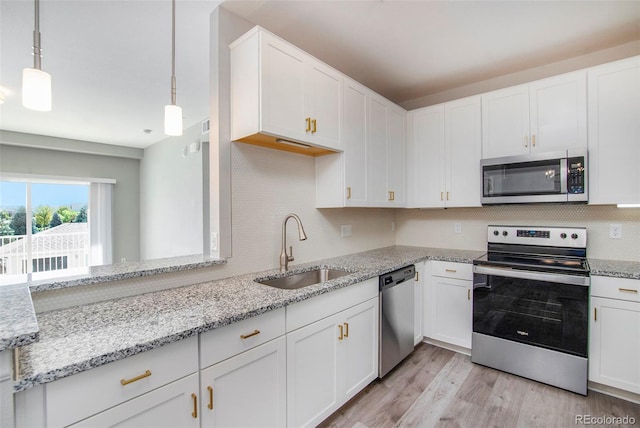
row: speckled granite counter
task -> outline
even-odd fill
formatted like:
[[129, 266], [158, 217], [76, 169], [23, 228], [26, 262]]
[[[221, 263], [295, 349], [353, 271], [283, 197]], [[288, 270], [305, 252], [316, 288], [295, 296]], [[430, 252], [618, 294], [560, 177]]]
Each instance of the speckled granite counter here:
[[34, 310], [30, 293], [28, 288], [24, 286], [2, 286], [0, 289], [0, 351], [7, 349], [24, 346], [34, 342], [38, 339], [38, 324]]
[[622, 278], [640, 279], [640, 262], [622, 261], [598, 259], [590, 259], [588, 260], [590, 268], [590, 274], [593, 276], [606, 276]]
[[428, 259], [469, 263], [483, 252], [396, 246], [289, 267], [291, 272], [305, 271], [320, 266], [345, 270], [353, 273], [338, 279], [296, 290], [282, 290], [255, 283], [254, 278], [274, 278], [281, 275], [277, 270], [248, 274], [191, 286], [39, 314], [40, 340], [20, 349], [20, 372], [14, 390], [18, 392], [36, 385], [49, 382], [207, 331], [368, 279], [412, 263]]
[[128, 262], [102, 266], [94, 266], [87, 268], [87, 272], [73, 277], [66, 277], [58, 281], [54, 280], [46, 280], [34, 281], [28, 284], [29, 288], [33, 291], [40, 291], [51, 290], [68, 287], [93, 284], [127, 279], [158, 274], [182, 271], [226, 263], [226, 260], [214, 259], [209, 258], [202, 255], [192, 255], [188, 256], [174, 257], [136, 262]]

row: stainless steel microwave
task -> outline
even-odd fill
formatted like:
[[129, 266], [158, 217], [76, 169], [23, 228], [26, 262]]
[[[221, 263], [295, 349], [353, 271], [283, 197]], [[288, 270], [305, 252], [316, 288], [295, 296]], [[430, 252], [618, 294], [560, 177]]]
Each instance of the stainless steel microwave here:
[[533, 154], [487, 159], [481, 159], [482, 189], [481, 204], [535, 203], [588, 202], [588, 191], [587, 150], [576, 149], [557, 152]]

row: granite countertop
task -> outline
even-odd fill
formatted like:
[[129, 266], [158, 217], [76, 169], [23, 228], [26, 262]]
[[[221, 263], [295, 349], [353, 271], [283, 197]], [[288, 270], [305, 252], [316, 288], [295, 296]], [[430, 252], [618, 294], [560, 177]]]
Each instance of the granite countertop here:
[[621, 278], [640, 279], [640, 262], [622, 261], [599, 259], [593, 259], [589, 258], [588, 261], [590, 268], [590, 274], [593, 276], [605, 276]]
[[20, 349], [18, 380], [13, 387], [16, 392], [49, 382], [210, 330], [297, 302], [377, 276], [416, 262], [429, 259], [469, 263], [482, 252], [399, 246], [394, 246], [290, 267], [290, 273], [302, 272], [319, 266], [346, 270], [352, 274], [337, 279], [295, 290], [283, 290], [256, 283], [255, 278], [274, 278], [281, 275], [278, 269], [228, 278], [190, 286], [38, 314], [39, 340]]
[[[394, 246], [292, 266], [289, 273], [304, 272], [321, 266], [349, 271], [351, 275], [296, 290], [282, 290], [255, 283], [255, 278], [268, 279], [283, 276], [278, 270], [273, 270], [232, 277], [200, 284], [38, 314], [36, 321], [28, 289], [3, 290], [2, 304], [12, 312], [0, 314], [0, 349], [20, 346], [19, 375], [13, 389], [17, 392], [115, 361], [254, 316], [380, 275], [422, 260], [435, 260], [470, 263], [485, 252], [402, 246]], [[640, 263], [590, 259], [592, 274], [640, 279]], [[29, 314], [23, 326], [16, 326], [16, 330], [24, 329], [25, 338], [16, 338], [5, 327], [11, 320], [22, 319], [24, 312]], [[31, 305], [31, 310], [19, 309], [18, 305]], [[17, 302], [14, 310], [12, 302]]]
[[38, 324], [29, 289], [24, 286], [0, 286], [0, 351], [7, 349], [24, 346], [32, 343], [38, 340], [39, 334]]

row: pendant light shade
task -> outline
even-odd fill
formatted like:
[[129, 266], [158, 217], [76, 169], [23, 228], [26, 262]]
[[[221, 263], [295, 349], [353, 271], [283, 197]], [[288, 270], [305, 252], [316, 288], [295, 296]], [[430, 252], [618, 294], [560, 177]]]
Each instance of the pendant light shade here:
[[171, 86], [171, 104], [165, 106], [164, 129], [166, 135], [173, 136], [181, 136], [183, 131], [182, 118], [182, 108], [176, 105], [176, 88], [175, 65], [175, 0], [172, 0], [172, 63]]
[[22, 76], [23, 81], [22, 92], [22, 103], [25, 108], [38, 111], [50, 111], [52, 107], [51, 86], [51, 76], [47, 73], [39, 69], [31, 68], [24, 68]]
[[34, 0], [34, 19], [33, 46], [34, 68], [23, 68], [22, 103], [25, 108], [40, 111], [50, 111], [52, 107], [51, 76], [41, 69], [41, 50], [39, 26], [39, 0]]
[[182, 135], [183, 126], [182, 123], [182, 108], [179, 106], [173, 104], [165, 105], [164, 130], [165, 134], [171, 136], [178, 136]]

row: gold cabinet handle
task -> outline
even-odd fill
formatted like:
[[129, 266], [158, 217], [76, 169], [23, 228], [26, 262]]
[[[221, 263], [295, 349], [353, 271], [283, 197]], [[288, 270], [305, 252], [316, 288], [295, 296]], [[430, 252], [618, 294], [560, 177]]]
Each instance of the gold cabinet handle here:
[[349, 199], [351, 198], [351, 187], [347, 187], [347, 194], [346, 198]]
[[455, 273], [458, 271], [455, 269], [445, 269], [446, 272]]
[[534, 133], [532, 136], [532, 146], [535, 147], [536, 145], [536, 137]]
[[312, 126], [311, 134], [312, 133], [316, 133], [317, 131], [317, 121], [318, 120], [315, 119], [311, 120]]
[[597, 321], [597, 308], [594, 308], [594, 321]]
[[347, 338], [349, 337], [349, 324], [345, 322], [344, 324], [345, 328], [345, 332], [344, 337]]
[[309, 117], [305, 119], [306, 125], [306, 127], [305, 132], [310, 132], [311, 130], [311, 118]]
[[445, 200], [444, 199], [444, 192], [440, 192], [441, 201]]
[[135, 382], [150, 376], [152, 374], [150, 370], [146, 370], [145, 373], [130, 379], [121, 379], [120, 383], [124, 386], [125, 385]]
[[471, 291], [472, 290], [468, 289], [468, 300], [471, 300]]
[[524, 139], [525, 143], [524, 144], [525, 147], [528, 147], [528, 136], [526, 135], [525, 134]]
[[416, 274], [414, 279], [417, 283], [419, 280], [419, 272], [416, 272]]
[[209, 395], [209, 402], [207, 407], [211, 410], [213, 410], [213, 389], [211, 386], [207, 386], [207, 388]]
[[623, 288], [619, 288], [619, 291], [622, 292], [626, 292], [633, 293], [637, 294], [638, 292], [638, 290], [632, 289]]
[[197, 410], [197, 395], [194, 393], [192, 393], [191, 396], [193, 400], [193, 410], [192, 414], [191, 414], [194, 419], [197, 419], [198, 415]]
[[388, 191], [389, 196], [388, 200], [390, 201], [394, 201], [395, 199], [395, 192], [393, 191]]
[[340, 331], [340, 337], [339, 335], [338, 340], [343, 340], [344, 338], [344, 329], [342, 324], [338, 326]]
[[253, 332], [246, 335], [240, 335], [240, 338], [244, 340], [257, 335], [261, 333], [259, 330], [254, 330]]
[[447, 190], [446, 195], [446, 200], [449, 201], [449, 193]]

